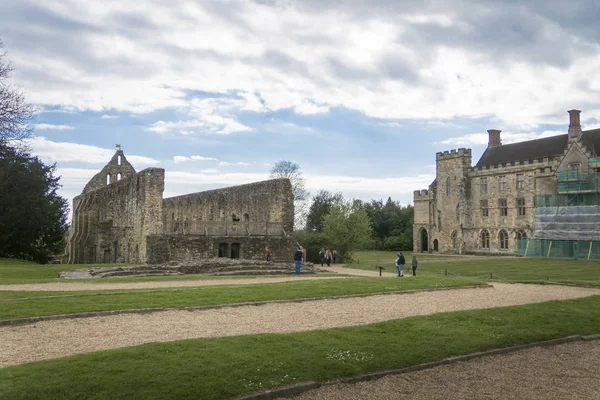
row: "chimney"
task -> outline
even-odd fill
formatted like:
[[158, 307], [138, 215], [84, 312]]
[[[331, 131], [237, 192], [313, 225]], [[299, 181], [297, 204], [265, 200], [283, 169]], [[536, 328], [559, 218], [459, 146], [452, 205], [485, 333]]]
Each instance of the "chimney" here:
[[568, 131], [568, 136], [569, 140], [575, 140], [579, 139], [582, 133], [580, 121], [580, 115], [581, 111], [579, 110], [573, 109], [568, 111], [570, 118], [570, 123]]
[[489, 139], [488, 148], [490, 148], [497, 147], [502, 145], [501, 140], [500, 134], [501, 130], [491, 129], [492, 130], [488, 130], [489, 135]]

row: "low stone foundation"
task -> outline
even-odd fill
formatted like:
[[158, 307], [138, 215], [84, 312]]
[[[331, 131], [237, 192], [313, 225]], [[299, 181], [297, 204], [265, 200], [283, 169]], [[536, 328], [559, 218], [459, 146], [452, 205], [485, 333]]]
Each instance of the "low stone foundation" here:
[[[244, 275], [266, 275], [295, 274], [295, 266], [294, 262], [280, 263], [268, 263], [262, 260], [246, 260], [222, 258], [213, 258], [192, 263], [178, 264], [173, 262], [168, 265], [146, 265], [111, 267], [90, 268], [58, 273], [58, 278], [73, 279], [101, 278], [125, 276], [160, 276], [196, 274], [215, 276]], [[315, 268], [312, 263], [304, 263], [301, 270], [302, 274], [315, 274]]]

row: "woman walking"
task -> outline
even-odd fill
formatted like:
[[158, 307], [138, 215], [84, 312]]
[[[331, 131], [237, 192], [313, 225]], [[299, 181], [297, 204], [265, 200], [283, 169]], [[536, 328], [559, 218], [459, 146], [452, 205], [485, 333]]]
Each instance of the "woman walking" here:
[[411, 265], [412, 263], [412, 268], [413, 276], [416, 276], [416, 271], [418, 264], [416, 255], [413, 255], [412, 258]]

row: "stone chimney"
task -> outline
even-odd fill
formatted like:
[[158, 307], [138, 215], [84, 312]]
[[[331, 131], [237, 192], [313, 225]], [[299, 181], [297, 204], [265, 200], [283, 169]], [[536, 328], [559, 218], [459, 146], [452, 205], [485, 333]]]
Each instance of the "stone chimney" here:
[[491, 129], [492, 130], [488, 130], [489, 136], [488, 148], [490, 148], [497, 147], [502, 145], [500, 136], [501, 130]]
[[576, 140], [580, 138], [582, 131], [580, 121], [580, 115], [581, 111], [579, 110], [573, 109], [568, 111], [570, 118], [570, 122], [568, 132], [568, 136], [569, 140]]

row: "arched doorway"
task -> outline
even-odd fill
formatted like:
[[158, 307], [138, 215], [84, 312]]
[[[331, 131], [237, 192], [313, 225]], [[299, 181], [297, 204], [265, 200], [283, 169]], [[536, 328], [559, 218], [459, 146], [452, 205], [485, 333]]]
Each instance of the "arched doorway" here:
[[421, 247], [420, 251], [423, 252], [427, 252], [428, 250], [428, 234], [426, 230], [427, 229], [422, 228], [420, 232], [420, 241]]
[[434, 251], [438, 251], [438, 241], [436, 238], [433, 243], [433, 249]]

